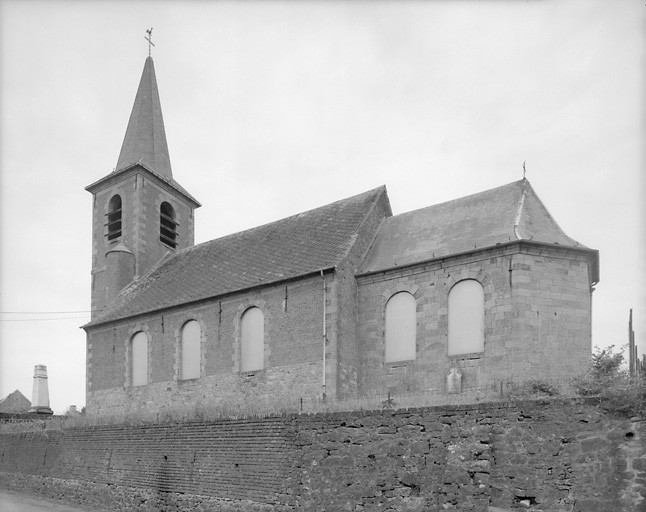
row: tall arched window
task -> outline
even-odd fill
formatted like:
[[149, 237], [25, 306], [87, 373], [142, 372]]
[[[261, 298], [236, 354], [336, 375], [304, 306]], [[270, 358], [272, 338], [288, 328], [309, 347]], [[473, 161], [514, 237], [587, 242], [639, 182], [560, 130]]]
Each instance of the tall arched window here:
[[108, 204], [108, 213], [106, 214], [107, 220], [106, 224], [107, 228], [107, 237], [108, 241], [117, 240], [122, 234], [122, 202], [121, 197], [117, 194], [111, 198]]
[[482, 285], [477, 281], [469, 279], [458, 282], [450, 291], [448, 298], [448, 356], [455, 355], [480, 352], [484, 351], [484, 291]]
[[171, 204], [167, 202], [163, 202], [160, 207], [160, 241], [166, 245], [173, 248], [177, 247], [177, 235], [178, 237], [177, 228], [178, 224], [175, 220], [175, 211]]
[[399, 292], [392, 296], [386, 304], [385, 319], [385, 363], [400, 361], [411, 360], [416, 359], [416, 300], [409, 292]]
[[132, 386], [139, 386], [147, 384], [148, 364], [148, 341], [147, 336], [144, 332], [140, 331], [133, 336], [131, 340], [131, 378]]
[[240, 321], [240, 372], [250, 371], [259, 370], [264, 367], [264, 316], [261, 310], [257, 307], [251, 307], [244, 312]]
[[190, 320], [182, 326], [181, 337], [181, 380], [200, 378], [201, 349], [201, 331], [199, 323], [194, 320]]

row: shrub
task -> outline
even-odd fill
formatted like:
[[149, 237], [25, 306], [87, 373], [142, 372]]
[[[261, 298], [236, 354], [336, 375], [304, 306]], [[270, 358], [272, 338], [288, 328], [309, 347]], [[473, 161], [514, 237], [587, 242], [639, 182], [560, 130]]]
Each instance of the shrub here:
[[614, 345], [602, 350], [595, 346], [595, 352], [592, 356], [591, 368], [588, 373], [574, 380], [574, 388], [580, 396], [595, 396], [599, 398], [601, 406], [608, 412], [629, 416], [643, 414], [646, 410], [646, 382], [639, 377], [630, 376], [627, 370], [621, 367], [624, 361], [622, 352], [614, 353]]
[[520, 383], [509, 383], [507, 387], [509, 397], [513, 399], [520, 399], [533, 398], [539, 396], [556, 396], [560, 394], [559, 390], [553, 385], [545, 381], [539, 380], [531, 380]]

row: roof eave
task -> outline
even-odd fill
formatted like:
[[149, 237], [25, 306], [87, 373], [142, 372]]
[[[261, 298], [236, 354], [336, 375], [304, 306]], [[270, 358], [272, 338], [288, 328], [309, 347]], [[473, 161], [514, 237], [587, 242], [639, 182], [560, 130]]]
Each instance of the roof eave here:
[[296, 280], [332, 271], [336, 271], [336, 265], [331, 265], [297, 275], [278, 279], [271, 281], [249, 286], [219, 294], [204, 297], [177, 304], [135, 313], [117, 318], [113, 318], [105, 320], [98, 318], [78, 327], [87, 331], [96, 327], [108, 325], [112, 323], [120, 322], [151, 314], [164, 312], [175, 308], [188, 306], [203, 302], [212, 301], [234, 294], [250, 291], [256, 289]]
[[525, 245], [540, 246], [553, 249], [563, 249], [586, 253], [592, 256], [592, 268], [590, 274], [590, 282], [591, 286], [599, 282], [599, 251], [585, 247], [564, 245], [557, 243], [539, 242], [526, 239], [520, 239], [511, 241], [498, 243], [494, 245], [476, 248], [466, 251], [420, 260], [415, 262], [367, 271], [361, 272], [354, 275], [358, 278], [402, 269], [414, 266], [426, 264], [478, 253], [493, 249], [505, 248], [515, 245]]
[[201, 203], [187, 192], [179, 188], [175, 181], [164, 176], [158, 173], [141, 163], [135, 163], [113, 172], [85, 187], [88, 192], [94, 193], [99, 186], [106, 182], [119, 176], [136, 167], [139, 167], [170, 187], [187, 199], [192, 203], [194, 208], [200, 207]]

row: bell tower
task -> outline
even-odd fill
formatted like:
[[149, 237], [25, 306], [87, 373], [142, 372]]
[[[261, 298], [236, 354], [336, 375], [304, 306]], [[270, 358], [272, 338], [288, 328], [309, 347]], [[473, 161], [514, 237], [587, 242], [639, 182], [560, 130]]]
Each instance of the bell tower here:
[[201, 204], [173, 179], [153, 61], [149, 55], [146, 60], [115, 171], [85, 188], [93, 195], [92, 236], [92, 319], [98, 316], [126, 286], [149, 271], [164, 257], [194, 244], [194, 210]]

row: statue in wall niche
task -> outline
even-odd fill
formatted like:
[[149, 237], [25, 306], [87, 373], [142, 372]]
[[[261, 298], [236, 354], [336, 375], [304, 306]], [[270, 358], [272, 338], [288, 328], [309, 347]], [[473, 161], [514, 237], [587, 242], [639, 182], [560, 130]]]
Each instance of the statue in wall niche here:
[[446, 383], [447, 393], [452, 394], [457, 394], [461, 393], [462, 374], [457, 367], [455, 362], [451, 368], [451, 369], [446, 378]]

